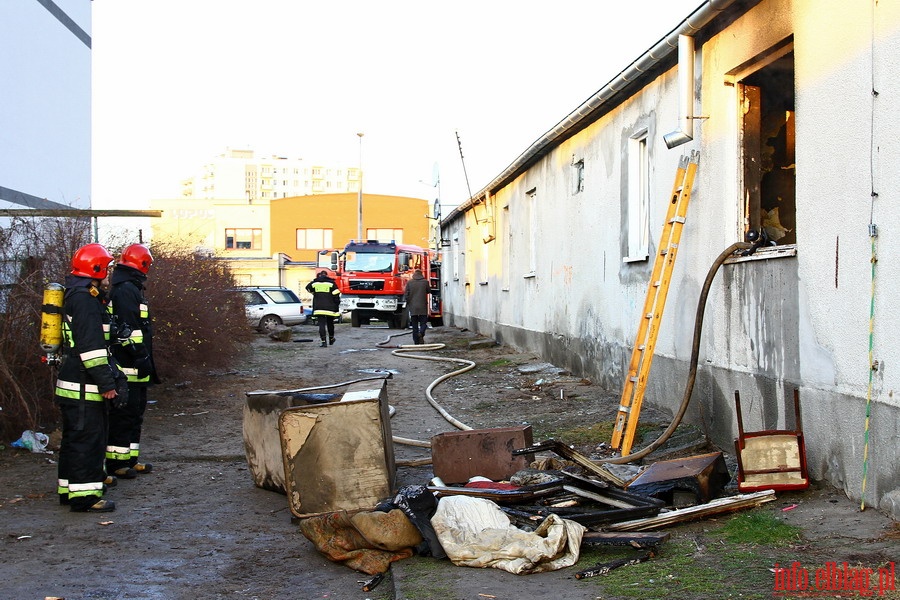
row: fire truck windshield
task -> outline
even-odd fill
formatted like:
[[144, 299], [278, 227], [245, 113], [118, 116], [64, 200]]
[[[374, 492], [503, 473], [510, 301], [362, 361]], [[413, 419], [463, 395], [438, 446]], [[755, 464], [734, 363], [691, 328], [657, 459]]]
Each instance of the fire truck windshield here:
[[389, 273], [393, 270], [394, 260], [394, 253], [370, 253], [348, 252], [345, 256], [344, 271]]

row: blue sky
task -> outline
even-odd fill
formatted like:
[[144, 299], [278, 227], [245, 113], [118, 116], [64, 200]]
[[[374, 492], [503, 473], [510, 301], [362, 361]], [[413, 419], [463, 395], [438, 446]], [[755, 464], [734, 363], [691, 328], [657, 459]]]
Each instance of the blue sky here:
[[432, 177], [437, 164], [443, 205], [455, 205], [469, 198], [455, 134], [459, 132], [472, 193], [476, 193], [533, 142], [678, 25], [702, 2], [695, 0], [592, 1], [462, 0], [453, 3], [283, 0], [226, 1], [209, 0], [93, 0], [93, 206], [143, 208], [150, 199], [175, 196], [180, 180], [227, 147], [355, 166], [359, 161], [361, 132], [365, 192], [435, 198]]

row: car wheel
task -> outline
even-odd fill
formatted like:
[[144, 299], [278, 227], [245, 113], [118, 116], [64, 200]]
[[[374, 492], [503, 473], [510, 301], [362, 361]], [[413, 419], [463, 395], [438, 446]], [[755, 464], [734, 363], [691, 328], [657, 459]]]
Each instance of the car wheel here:
[[259, 323], [259, 327], [260, 331], [267, 332], [271, 332], [277, 327], [282, 324], [282, 319], [276, 315], [267, 315], [262, 317]]

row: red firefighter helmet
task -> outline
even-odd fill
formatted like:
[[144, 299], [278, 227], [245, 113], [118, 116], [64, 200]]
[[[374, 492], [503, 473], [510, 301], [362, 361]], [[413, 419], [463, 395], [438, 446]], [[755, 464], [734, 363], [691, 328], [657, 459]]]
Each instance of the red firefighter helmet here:
[[92, 243], [81, 247], [74, 253], [71, 263], [71, 274], [76, 276], [87, 277], [94, 279], [103, 279], [107, 277], [108, 272], [108, 268], [113, 259], [111, 255], [105, 247], [98, 243]]
[[133, 244], [124, 249], [118, 263], [127, 266], [134, 268], [145, 274], [147, 274], [153, 261], [153, 258], [148, 248], [141, 244]]

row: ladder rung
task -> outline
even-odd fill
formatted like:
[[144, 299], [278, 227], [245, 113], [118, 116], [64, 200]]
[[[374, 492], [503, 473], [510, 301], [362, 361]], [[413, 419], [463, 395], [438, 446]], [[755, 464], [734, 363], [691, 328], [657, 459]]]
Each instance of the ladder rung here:
[[646, 346], [643, 344], [642, 344], [638, 346], [638, 350], [641, 351], [645, 350]]
[[659, 253], [661, 256], [665, 256], [667, 254], [668, 250], [667, 248], [664, 248], [660, 250]]
[[622, 413], [630, 413], [631, 409], [630, 407], [627, 407], [623, 405], [620, 405], [619, 408], [619, 412]]
[[644, 318], [651, 319], [653, 318], [653, 313], [647, 313]]
[[668, 222], [671, 223], [677, 223], [684, 224], [685, 222], [685, 218], [680, 216], [675, 216]]
[[636, 377], [631, 377], [629, 378], [631, 382], [636, 383], [638, 380], [638, 378]]
[[656, 280], [652, 285], [655, 287], [659, 287], [661, 284], [661, 280]]

